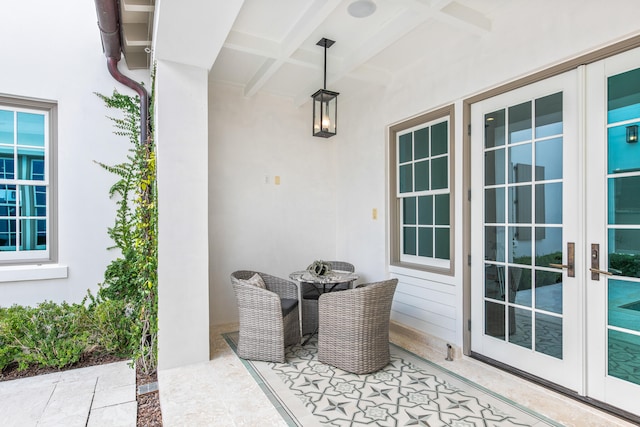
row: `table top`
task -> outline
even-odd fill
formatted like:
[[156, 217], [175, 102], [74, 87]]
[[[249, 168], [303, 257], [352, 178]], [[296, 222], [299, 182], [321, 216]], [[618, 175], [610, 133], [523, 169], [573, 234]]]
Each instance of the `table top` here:
[[325, 276], [317, 276], [306, 270], [292, 272], [289, 276], [292, 279], [300, 282], [322, 284], [342, 283], [356, 280], [360, 277], [354, 273], [345, 271], [333, 270]]

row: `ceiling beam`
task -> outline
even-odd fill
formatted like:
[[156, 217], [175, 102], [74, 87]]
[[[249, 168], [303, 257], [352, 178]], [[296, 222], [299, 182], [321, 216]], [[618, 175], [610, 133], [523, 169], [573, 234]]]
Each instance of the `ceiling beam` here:
[[342, 0], [317, 0], [312, 2], [302, 16], [284, 38], [285, 44], [281, 45], [279, 55], [273, 58], [275, 60], [260, 68], [245, 88], [244, 95], [250, 97], [259, 91], [293, 54], [329, 16], [339, 5]]
[[434, 0], [429, 4], [425, 4], [418, 0], [400, 0], [401, 3], [416, 13], [422, 14], [424, 18], [428, 19], [432, 18], [445, 23], [456, 26], [456, 27], [469, 32], [480, 35], [485, 34], [491, 31], [491, 20], [482, 13], [475, 9], [466, 6], [453, 0]]
[[[354, 71], [370, 60], [373, 57], [400, 39], [428, 19], [424, 14], [417, 14], [412, 10], [404, 9], [388, 21], [382, 28], [378, 29], [360, 45], [347, 55], [338, 67], [332, 66], [338, 72], [329, 73], [327, 79], [328, 85], [337, 81], [348, 75], [353, 75]], [[308, 100], [300, 96], [295, 99], [296, 105], [300, 106]], [[309, 94], [312, 89], [308, 88]]]

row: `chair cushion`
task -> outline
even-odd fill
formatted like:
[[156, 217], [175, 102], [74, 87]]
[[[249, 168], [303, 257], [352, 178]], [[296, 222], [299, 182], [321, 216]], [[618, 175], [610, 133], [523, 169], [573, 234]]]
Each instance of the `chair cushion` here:
[[303, 299], [312, 300], [318, 300], [320, 295], [321, 291], [314, 290], [310, 290], [303, 293]]
[[257, 287], [262, 289], [266, 289], [266, 285], [261, 276], [257, 273], [256, 272], [253, 276], [248, 279], [244, 280], [240, 280], [241, 282], [249, 284]]
[[290, 312], [296, 308], [298, 303], [297, 299], [281, 298], [281, 306], [282, 314], [283, 318], [287, 316]]

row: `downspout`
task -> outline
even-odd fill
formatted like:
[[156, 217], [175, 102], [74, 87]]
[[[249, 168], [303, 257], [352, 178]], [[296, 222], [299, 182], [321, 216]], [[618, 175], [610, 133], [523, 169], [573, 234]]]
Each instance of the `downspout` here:
[[137, 92], [140, 99], [140, 138], [143, 145], [147, 143], [148, 133], [149, 98], [146, 90], [141, 84], [122, 74], [118, 69], [117, 65], [121, 57], [121, 46], [119, 26], [119, 12], [117, 0], [95, 0], [98, 20], [98, 25], [101, 35], [103, 50], [107, 59], [107, 68], [114, 79]]

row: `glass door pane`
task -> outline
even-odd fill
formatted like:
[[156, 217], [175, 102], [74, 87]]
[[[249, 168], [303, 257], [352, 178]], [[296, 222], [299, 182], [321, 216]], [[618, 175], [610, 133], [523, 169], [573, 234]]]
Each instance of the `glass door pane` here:
[[563, 155], [563, 92], [559, 92], [488, 113], [484, 115], [484, 236], [485, 245], [484, 285], [485, 334], [512, 344], [559, 359], [563, 358], [563, 339], [562, 272], [549, 264], [562, 264], [563, 252]]
[[619, 277], [607, 280], [607, 359], [608, 375], [636, 384], [640, 384], [640, 145], [637, 138], [640, 121], [640, 68], [609, 77], [607, 81], [607, 225], [608, 271]]

